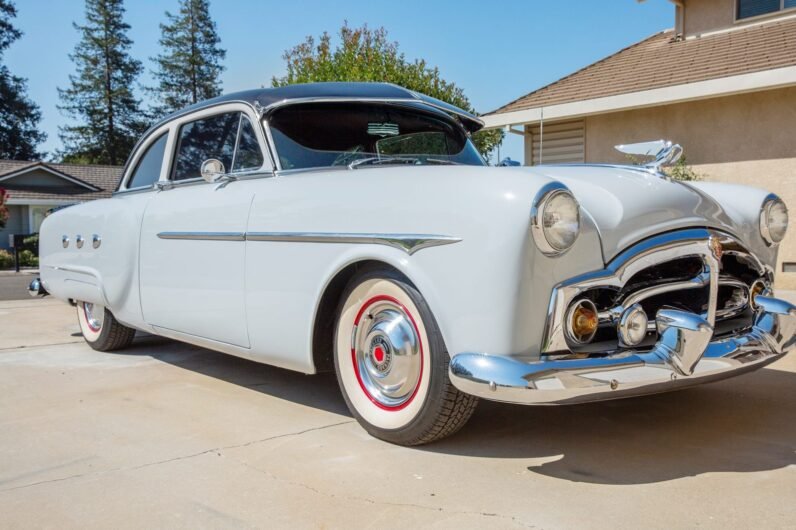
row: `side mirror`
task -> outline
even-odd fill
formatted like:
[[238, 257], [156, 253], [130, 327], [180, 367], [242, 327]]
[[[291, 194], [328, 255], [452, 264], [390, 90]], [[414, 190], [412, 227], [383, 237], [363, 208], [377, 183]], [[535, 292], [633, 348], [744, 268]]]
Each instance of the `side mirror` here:
[[223, 163], [217, 159], [207, 159], [201, 165], [200, 172], [203, 179], [208, 182], [212, 183], [216, 181], [225, 174], [225, 168]]

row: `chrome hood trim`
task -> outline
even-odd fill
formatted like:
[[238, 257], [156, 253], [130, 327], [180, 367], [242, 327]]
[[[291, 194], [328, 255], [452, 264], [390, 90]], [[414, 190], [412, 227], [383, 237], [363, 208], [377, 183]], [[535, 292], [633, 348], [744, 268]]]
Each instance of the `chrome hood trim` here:
[[601, 238], [604, 263], [608, 263], [626, 248], [650, 236], [677, 229], [695, 227], [715, 228], [737, 235], [736, 223], [718, 203], [707, 195], [685, 184], [652, 174], [641, 168], [614, 166], [580, 166], [548, 166], [539, 168], [547, 176], [563, 183], [571, 190], [585, 211], [595, 222]]

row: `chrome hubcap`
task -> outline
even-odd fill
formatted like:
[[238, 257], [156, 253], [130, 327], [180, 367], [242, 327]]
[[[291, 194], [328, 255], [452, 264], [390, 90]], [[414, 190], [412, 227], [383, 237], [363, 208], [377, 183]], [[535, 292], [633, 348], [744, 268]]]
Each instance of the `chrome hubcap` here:
[[104, 307], [100, 305], [83, 302], [83, 309], [88, 327], [93, 331], [96, 332], [101, 330], [104, 319]]
[[422, 376], [422, 346], [416, 324], [405, 308], [396, 300], [389, 297], [376, 297], [367, 302], [362, 308], [355, 322], [352, 337], [352, 356], [355, 368], [361, 387], [375, 403], [383, 408], [399, 408], [409, 403], [415, 394]]

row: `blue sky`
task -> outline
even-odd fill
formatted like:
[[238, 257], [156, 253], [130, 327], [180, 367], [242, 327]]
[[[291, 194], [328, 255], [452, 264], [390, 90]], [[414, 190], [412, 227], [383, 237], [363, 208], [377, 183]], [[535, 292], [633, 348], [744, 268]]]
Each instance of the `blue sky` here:
[[[673, 5], [667, 0], [584, 0], [554, 1], [530, 0], [501, 1], [361, 0], [317, 1], [211, 0], [211, 14], [216, 20], [223, 47], [227, 50], [223, 83], [225, 92], [268, 85], [272, 76], [284, 74], [282, 52], [303, 40], [304, 36], [336, 31], [346, 19], [352, 26], [366, 23], [373, 27], [384, 26], [408, 58], [422, 58], [439, 67], [443, 77], [461, 86], [478, 111], [485, 113], [637, 41], [673, 25]], [[50, 135], [43, 149], [52, 152], [59, 148], [58, 127], [67, 121], [56, 108], [58, 101], [57, 87], [66, 87], [73, 66], [68, 57], [78, 38], [71, 22], [83, 20], [83, 0], [16, 0], [19, 14], [15, 25], [25, 33], [6, 54], [6, 61], [13, 74], [28, 78], [29, 96], [38, 103], [43, 113], [42, 128]], [[144, 62], [146, 73], [139, 82], [150, 83], [150, 58], [158, 53], [159, 26], [165, 10], [176, 10], [177, 0], [128, 0], [126, 17], [133, 43], [132, 54]], [[519, 137], [510, 134], [500, 153], [522, 161], [522, 143]]]

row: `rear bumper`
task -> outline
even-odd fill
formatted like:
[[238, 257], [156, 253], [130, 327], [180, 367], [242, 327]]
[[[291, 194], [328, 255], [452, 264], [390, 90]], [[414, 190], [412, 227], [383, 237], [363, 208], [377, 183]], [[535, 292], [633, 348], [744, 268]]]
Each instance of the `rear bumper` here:
[[656, 320], [660, 339], [650, 352], [623, 352], [603, 357], [561, 360], [544, 360], [527, 362], [515, 357], [467, 353], [456, 354], [451, 360], [449, 371], [452, 383], [463, 392], [491, 400], [523, 404], [565, 404], [613, 399], [662, 392], [731, 377], [760, 368], [780, 358], [796, 344], [796, 306], [775, 298], [758, 296], [756, 300], [759, 309], [753, 327], [744, 333], [712, 341], [713, 327], [697, 314], [668, 310], [660, 311]]

